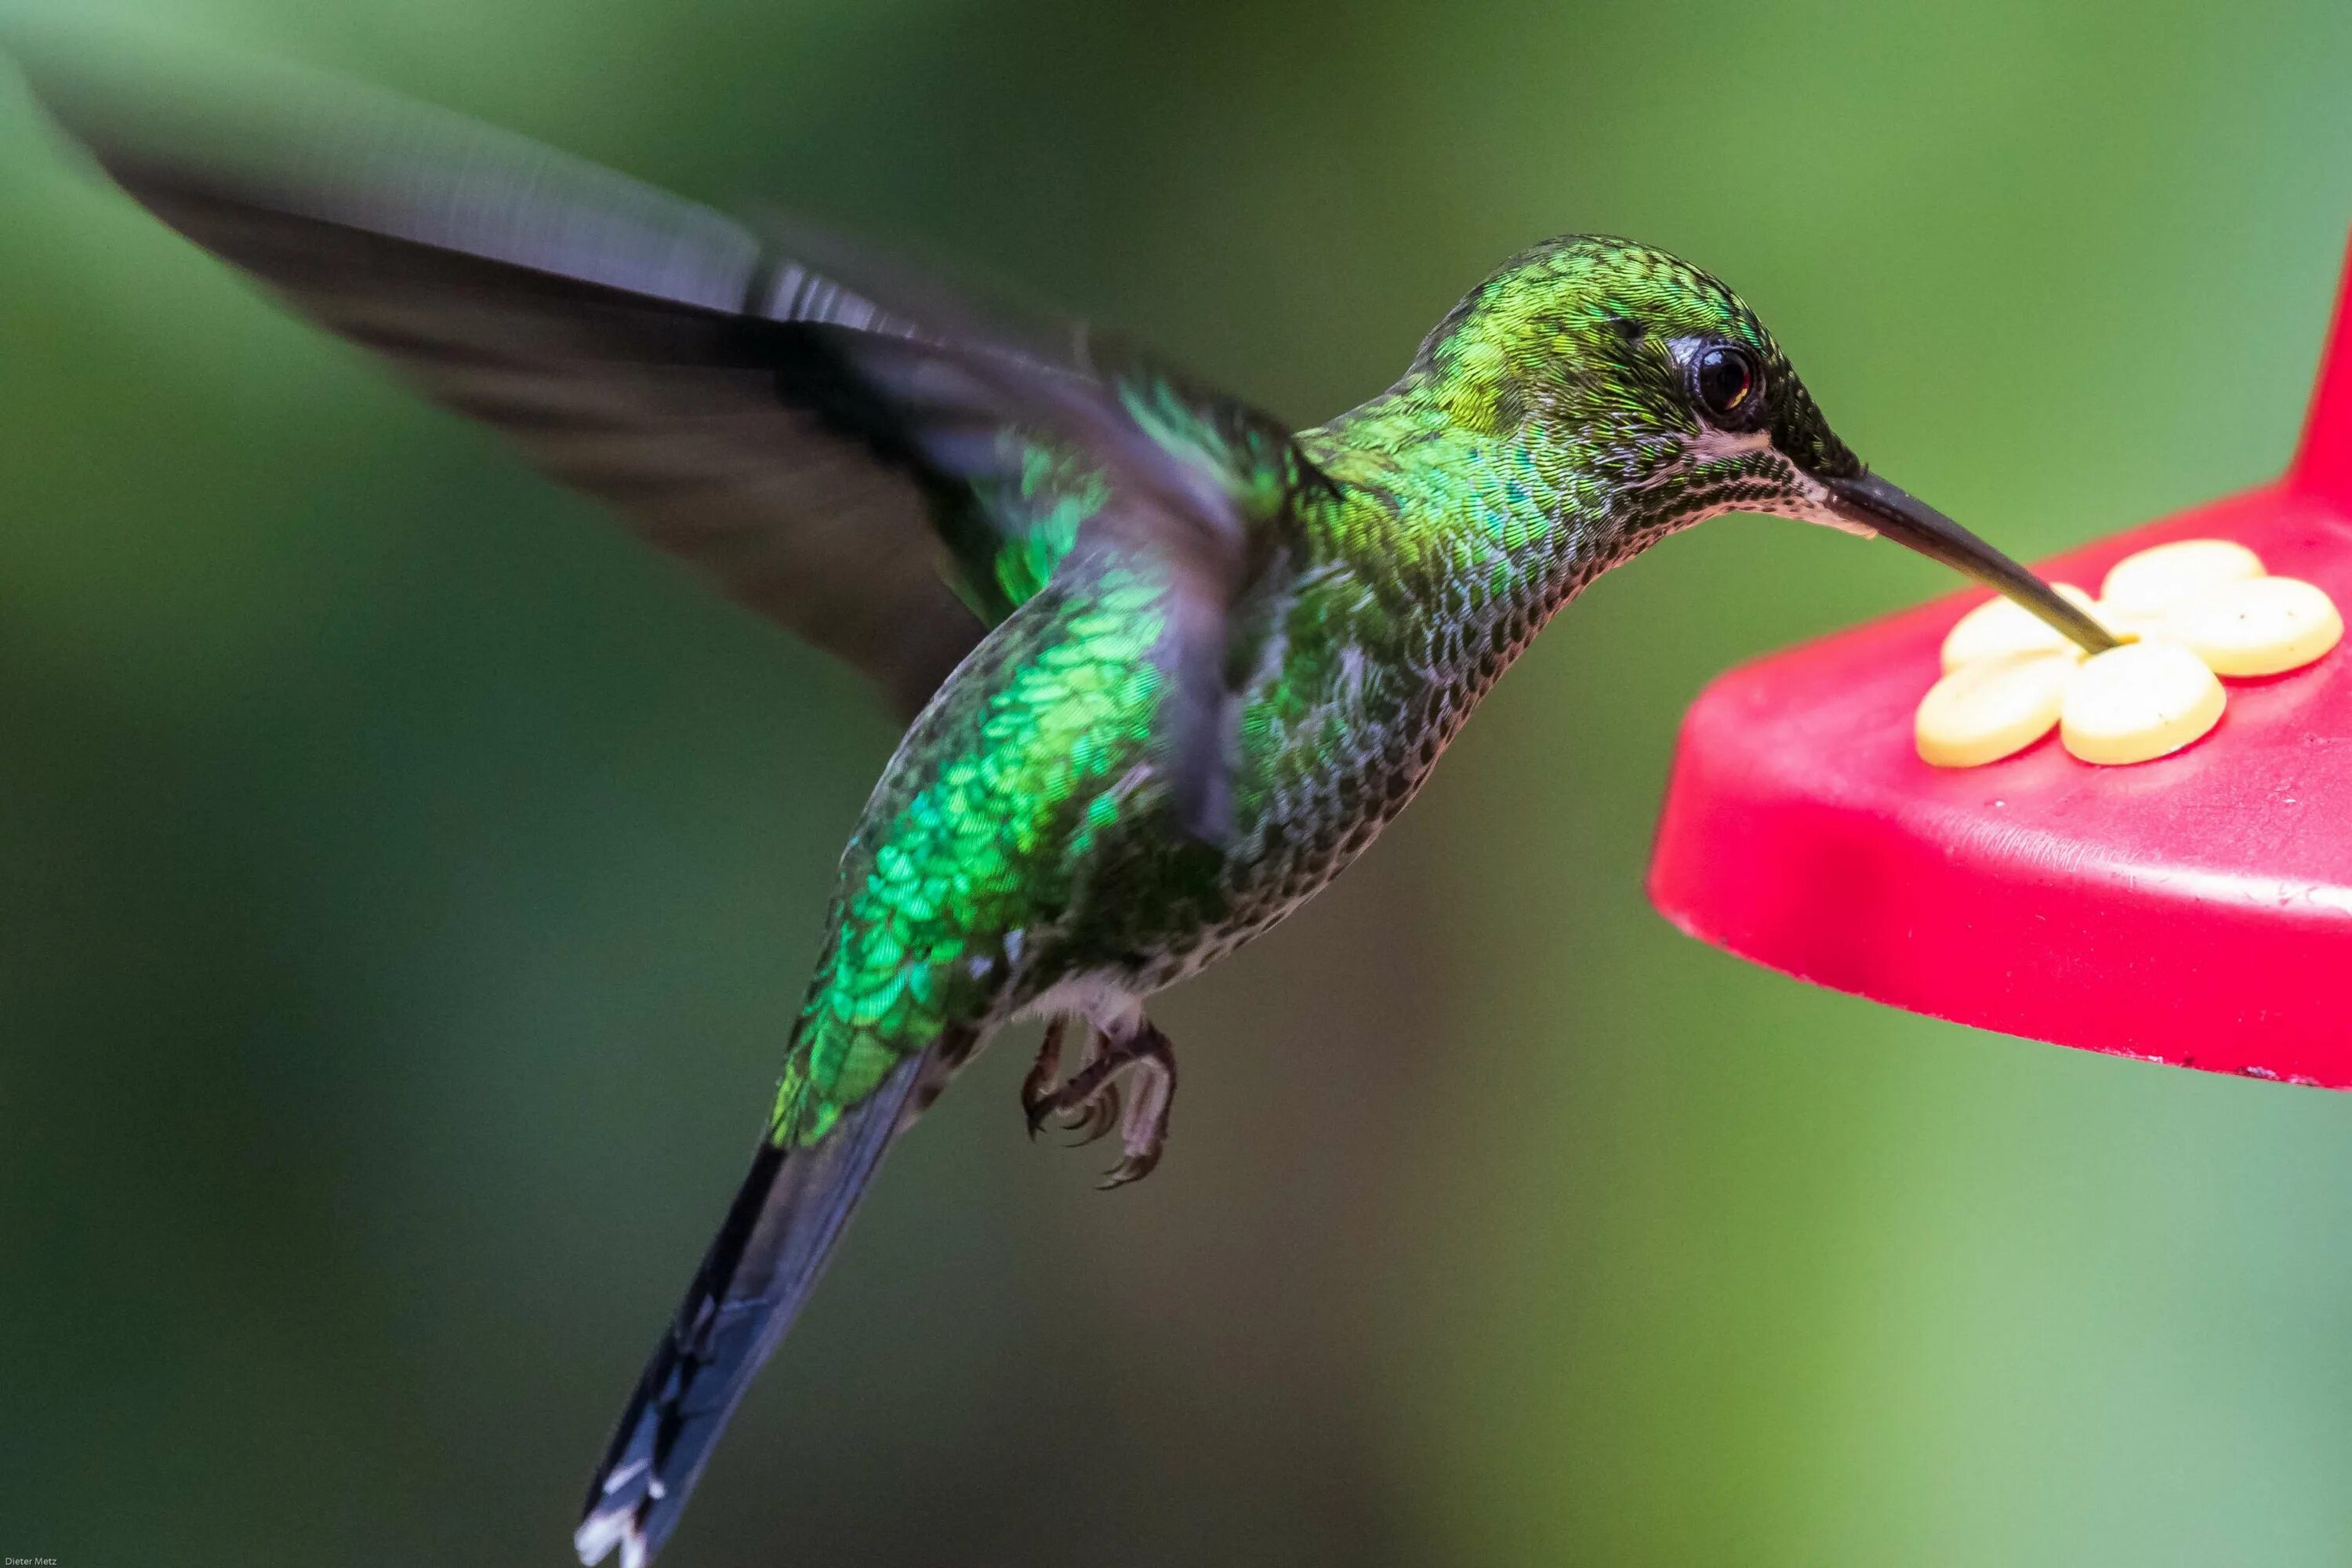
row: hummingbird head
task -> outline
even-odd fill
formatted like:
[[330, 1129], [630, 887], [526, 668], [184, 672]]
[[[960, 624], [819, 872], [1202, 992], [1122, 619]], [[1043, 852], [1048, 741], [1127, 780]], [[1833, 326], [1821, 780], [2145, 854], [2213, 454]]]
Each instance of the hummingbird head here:
[[1552, 240], [1514, 258], [1465, 298], [1423, 343], [1417, 363], [1444, 389], [1454, 418], [1496, 431], [1515, 426], [1529, 438], [1539, 461], [1571, 465], [1610, 488], [1608, 555], [1622, 559], [1667, 533], [1727, 511], [1771, 512], [1902, 543], [1993, 586], [2093, 652], [2114, 646], [2115, 638], [2032, 574], [1932, 508], [1872, 473], [1831, 428], [1774, 338], [1730, 289], [1705, 271], [1657, 248], [1611, 237], [1576, 236]]

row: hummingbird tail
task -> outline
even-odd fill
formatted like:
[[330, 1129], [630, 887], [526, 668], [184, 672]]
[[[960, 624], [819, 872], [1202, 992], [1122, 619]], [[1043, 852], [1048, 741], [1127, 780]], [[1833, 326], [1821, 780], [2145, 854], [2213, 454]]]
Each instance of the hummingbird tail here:
[[597, 1564], [617, 1546], [623, 1568], [643, 1568], [662, 1547], [730, 1415], [753, 1377], [796, 1317], [890, 1141], [930, 1097], [919, 1091], [938, 1049], [908, 1057], [864, 1100], [845, 1111], [820, 1142], [788, 1151], [764, 1140], [680, 1307], [646, 1367], [589, 1489], [573, 1543], [583, 1564]]

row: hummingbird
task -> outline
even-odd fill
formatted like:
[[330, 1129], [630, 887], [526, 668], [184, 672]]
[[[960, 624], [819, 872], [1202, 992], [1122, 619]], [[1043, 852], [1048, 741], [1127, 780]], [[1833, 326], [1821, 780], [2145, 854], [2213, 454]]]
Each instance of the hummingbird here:
[[489, 128], [417, 105], [282, 80], [196, 93], [31, 53], [26, 76], [58, 125], [131, 198], [302, 315], [374, 354], [433, 399], [500, 431], [544, 474], [590, 495], [736, 599], [870, 677], [908, 724], [842, 854], [818, 958], [744, 1177], [594, 1470], [573, 1542], [582, 1561], [643, 1568], [667, 1542], [730, 1415], [809, 1296], [883, 1156], [992, 1036], [1016, 1019], [1043, 1019], [1044, 1041], [1019, 1092], [1024, 1123], [1118, 1142], [1107, 1187], [1150, 1173], [1167, 1140], [1178, 1062], [1145, 1004], [1268, 930], [1328, 885], [1413, 797], [1464, 721], [1549, 619], [1596, 577], [1669, 534], [1725, 512], [1767, 512], [1898, 542], [1989, 584], [2093, 652], [2114, 639], [2023, 567], [1868, 468], [1832, 431], [1772, 334], [1725, 283], [1658, 247], [1602, 235], [1554, 237], [1507, 259], [1444, 313], [1389, 388], [1323, 424], [1299, 430], [1119, 338], [1049, 316], [985, 306], [787, 217], [740, 220]]

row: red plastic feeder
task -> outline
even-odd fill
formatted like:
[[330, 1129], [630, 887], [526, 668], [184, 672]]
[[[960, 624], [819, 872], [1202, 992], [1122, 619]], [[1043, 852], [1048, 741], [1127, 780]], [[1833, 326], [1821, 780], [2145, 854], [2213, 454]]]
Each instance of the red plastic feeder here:
[[[2086, 765], [2051, 740], [1980, 769], [1936, 770], [1914, 752], [1912, 712], [1937, 675], [1940, 638], [1977, 596], [1948, 599], [1734, 669], [1705, 689], [1685, 719], [1650, 872], [1652, 900], [1685, 932], [1793, 976], [1953, 1022], [2184, 1067], [2352, 1089], [2352, 640], [2307, 668], [2265, 680], [2231, 681], [2228, 712], [2213, 733], [2177, 755], [2125, 768]], [[2042, 563], [2042, 574], [2093, 588], [2123, 555], [2180, 537], [2223, 537], [2250, 546], [2274, 574], [2315, 582], [2352, 616], [2352, 261], [2348, 261], [2330, 341], [2298, 455], [2282, 480]]]

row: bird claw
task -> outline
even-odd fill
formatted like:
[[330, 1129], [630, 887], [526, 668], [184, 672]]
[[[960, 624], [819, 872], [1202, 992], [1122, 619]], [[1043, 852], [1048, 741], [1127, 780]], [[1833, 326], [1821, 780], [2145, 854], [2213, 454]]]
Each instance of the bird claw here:
[[1063, 1050], [1066, 1021], [1057, 1017], [1048, 1024], [1038, 1053], [1021, 1087], [1020, 1096], [1030, 1138], [1033, 1142], [1054, 1110], [1054, 1089]]
[[1128, 1155], [1110, 1170], [1097, 1184], [1097, 1190], [1108, 1192], [1138, 1180], [1150, 1173], [1159, 1162], [1160, 1152], [1157, 1147], [1143, 1152]]
[[1128, 1184], [1150, 1173], [1160, 1161], [1166, 1139], [1176, 1079], [1172, 1048], [1158, 1030], [1146, 1023], [1143, 1037], [1130, 1047], [1131, 1096], [1118, 1120], [1124, 1158], [1107, 1173], [1099, 1187], [1106, 1191]]
[[1118, 1124], [1122, 1114], [1122, 1095], [1115, 1079], [1106, 1079], [1098, 1091], [1082, 1105], [1062, 1112], [1062, 1130], [1072, 1135], [1068, 1140], [1068, 1147], [1082, 1147], [1098, 1141]]
[[[1033, 1139], [1049, 1119], [1056, 1119], [1075, 1148], [1096, 1142], [1118, 1129], [1124, 1155], [1099, 1184], [1104, 1191], [1124, 1185], [1148, 1174], [1159, 1162], [1166, 1134], [1175, 1080], [1173, 1054], [1164, 1036], [1146, 1022], [1127, 1038], [1114, 1040], [1098, 1031], [1091, 1032], [1082, 1065], [1068, 1079], [1055, 1084], [1064, 1038], [1058, 1019], [1048, 1029], [1039, 1055], [1022, 1088], [1022, 1102]], [[1123, 1075], [1129, 1080], [1124, 1094], [1118, 1080]]]

